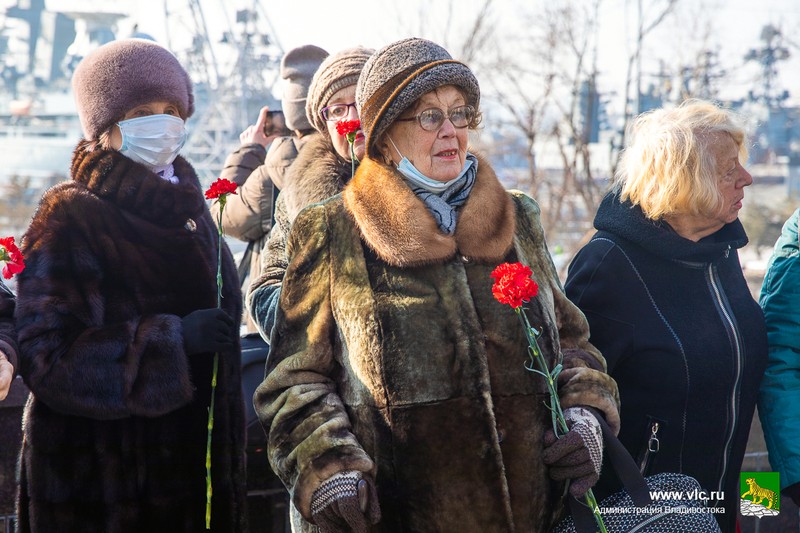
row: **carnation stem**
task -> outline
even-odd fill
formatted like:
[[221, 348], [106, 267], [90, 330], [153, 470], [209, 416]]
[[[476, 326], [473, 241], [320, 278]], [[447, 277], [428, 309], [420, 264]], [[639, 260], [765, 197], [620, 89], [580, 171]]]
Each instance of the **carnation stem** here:
[[354, 168], [356, 157], [354, 151], [354, 142], [350, 142], [349, 135], [348, 136], [348, 141], [350, 146], [351, 160], [351, 180], [354, 175]]
[[[569, 431], [559, 400], [557, 390], [557, 377], [552, 374], [539, 348], [537, 340], [538, 332], [530, 324], [527, 316], [519, 306], [514, 309], [522, 324], [525, 331], [529, 347], [530, 366], [526, 366], [529, 370], [534, 371], [543, 375], [547, 384], [550, 400], [550, 408], [553, 416], [554, 432], [559, 438]], [[598, 504], [592, 490], [590, 488], [585, 495], [585, 501], [592, 511], [600, 533], [607, 533]]]
[[[207, 431], [206, 468], [206, 509], [205, 518], [207, 531], [211, 529], [212, 478], [211, 477], [211, 453], [212, 435], [214, 423], [214, 411], [219, 359], [219, 353], [215, 352], [213, 360], [213, 365], [211, 387], [211, 393], [208, 416]], [[219, 198], [220, 208], [217, 221], [218, 237], [218, 255], [216, 281], [217, 287], [217, 307], [221, 309], [222, 299], [222, 240], [223, 236], [222, 227], [222, 216], [225, 205], [226, 196], [224, 195]]]

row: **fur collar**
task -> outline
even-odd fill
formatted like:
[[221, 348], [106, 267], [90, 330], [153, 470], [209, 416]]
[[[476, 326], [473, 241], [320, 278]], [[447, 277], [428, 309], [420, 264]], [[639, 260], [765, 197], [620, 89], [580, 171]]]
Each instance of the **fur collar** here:
[[89, 151], [85, 142], [81, 142], [74, 152], [71, 168], [72, 180], [81, 184], [94, 194], [117, 205], [122, 209], [133, 213], [154, 223], [168, 227], [183, 226], [189, 218], [197, 218], [202, 215], [205, 202], [196, 173], [189, 163], [179, 156], [173, 163], [175, 174], [180, 180], [178, 184], [171, 183], [161, 178], [144, 166], [124, 156], [117, 151], [98, 148]]
[[288, 219], [293, 222], [299, 212], [309, 205], [320, 202], [339, 193], [350, 179], [352, 170], [350, 161], [346, 161], [337, 154], [329, 138], [321, 133], [316, 133], [310, 136], [295, 160], [287, 171], [285, 187], [281, 190], [287, 210]]
[[396, 170], [371, 158], [364, 158], [353, 179], [346, 187], [343, 194], [345, 207], [352, 214], [365, 240], [381, 259], [392, 265], [405, 267], [442, 262], [454, 257], [457, 253], [477, 261], [488, 262], [501, 260], [512, 247], [515, 228], [515, 209], [513, 201], [498, 180], [488, 161], [478, 156], [479, 163], [476, 183], [467, 201], [460, 210], [455, 234], [450, 236], [443, 234], [422, 201], [413, 193]]

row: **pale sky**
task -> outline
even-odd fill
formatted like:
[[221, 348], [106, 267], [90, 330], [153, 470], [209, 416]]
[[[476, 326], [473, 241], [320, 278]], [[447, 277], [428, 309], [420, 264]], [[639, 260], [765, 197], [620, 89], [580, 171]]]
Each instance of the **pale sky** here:
[[[309, 42], [333, 52], [357, 44], [378, 48], [394, 40], [411, 35], [424, 36], [440, 42], [458, 34], [464, 25], [471, 24], [484, 0], [365, 0], [353, 3], [324, 0], [200, 0], [210, 36], [217, 40], [224, 29], [235, 24], [236, 9], [260, 7], [270, 20], [263, 31], [272, 33], [284, 51]], [[653, 62], [642, 71], [653, 72], [659, 69], [655, 59], [691, 56], [704, 35], [710, 35], [709, 46], [720, 51], [720, 62], [729, 74], [729, 87], [723, 88], [723, 97], [736, 97], [737, 87], [750, 85], [759, 79], [760, 73], [755, 66], [744, 67], [742, 58], [748, 50], [759, 45], [759, 36], [764, 25], [770, 23], [781, 29], [786, 37], [796, 41], [787, 43], [792, 56], [782, 69], [784, 87], [793, 93], [793, 102], [800, 105], [800, 36], [800, 9], [800, 0], [678, 0], [675, 14], [668, 19], [647, 39], [645, 56]], [[618, 90], [618, 85], [624, 77], [637, 20], [637, 0], [601, 0], [599, 16], [598, 64], [601, 74], [600, 91]], [[50, 9], [115, 10], [129, 12], [142, 31], [150, 34], [163, 43], [166, 37], [165, 0], [118, 0], [114, 2], [100, 2], [93, 0], [47, 0]], [[494, 0], [490, 17], [501, 35], [519, 24], [523, 12], [536, 13], [535, 8], [546, 1], [553, 6], [564, 0]], [[167, 0], [166, 5], [173, 17], [169, 30], [174, 49], [187, 41], [193, 23], [188, 0]], [[643, 0], [646, 22], [667, 0]]]

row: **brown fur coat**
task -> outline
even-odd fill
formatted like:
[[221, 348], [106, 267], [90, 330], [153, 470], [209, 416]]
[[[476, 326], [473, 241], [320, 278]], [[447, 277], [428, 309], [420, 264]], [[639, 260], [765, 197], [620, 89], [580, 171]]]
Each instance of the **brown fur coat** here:
[[[196, 173], [187, 162], [179, 157], [174, 164], [179, 184], [169, 183], [115, 151], [86, 151], [80, 144], [73, 158], [72, 179], [46, 191], [22, 243], [27, 267], [18, 279], [17, 321], [20, 349], [20, 372], [33, 393], [25, 414], [18, 509], [20, 531], [151, 532], [196, 532], [205, 529], [205, 448], [213, 353], [185, 355], [180, 318], [195, 310], [216, 306], [217, 229], [207, 209]], [[239, 350], [220, 354], [212, 454], [213, 496], [212, 527], [215, 532], [239, 532], [245, 528], [244, 417], [240, 380]], [[223, 248], [224, 309], [234, 318], [241, 317], [241, 298], [231, 253]]]
[[550, 480], [542, 460], [543, 434], [549, 424], [544, 380], [525, 370], [526, 337], [513, 311], [492, 298], [490, 272], [501, 262], [518, 260], [530, 266], [540, 287], [538, 296], [528, 305], [531, 322], [544, 330], [539, 344], [551, 365], [563, 353], [564, 368], [559, 382], [562, 406], [591, 405], [602, 410], [612, 425], [618, 425], [616, 385], [604, 372], [604, 359], [588, 342], [588, 326], [582, 313], [565, 298], [544, 241], [537, 205], [530, 198], [505, 192], [487, 162], [480, 160], [476, 184], [461, 211], [455, 235], [441, 235], [431, 215], [394, 169], [366, 158], [342, 194], [303, 211], [295, 220], [288, 243], [289, 264], [283, 284], [266, 379], [256, 392], [256, 408], [267, 431], [270, 463], [290, 490], [293, 504], [303, 517], [302, 530], [312, 531], [310, 503], [315, 488], [338, 471], [359, 470], [375, 477], [383, 518], [372, 531], [536, 532], [550, 529], [565, 487]]

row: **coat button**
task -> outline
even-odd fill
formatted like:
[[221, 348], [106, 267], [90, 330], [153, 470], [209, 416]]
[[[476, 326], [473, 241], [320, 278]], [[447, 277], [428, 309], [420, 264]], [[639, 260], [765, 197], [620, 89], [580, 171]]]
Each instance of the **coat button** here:
[[193, 219], [189, 218], [188, 218], [184, 225], [184, 228], [190, 232], [194, 233], [195, 232], [197, 227], [196, 223]]
[[498, 442], [502, 443], [505, 438], [506, 434], [505, 430], [501, 428], [497, 428], [498, 440]]

